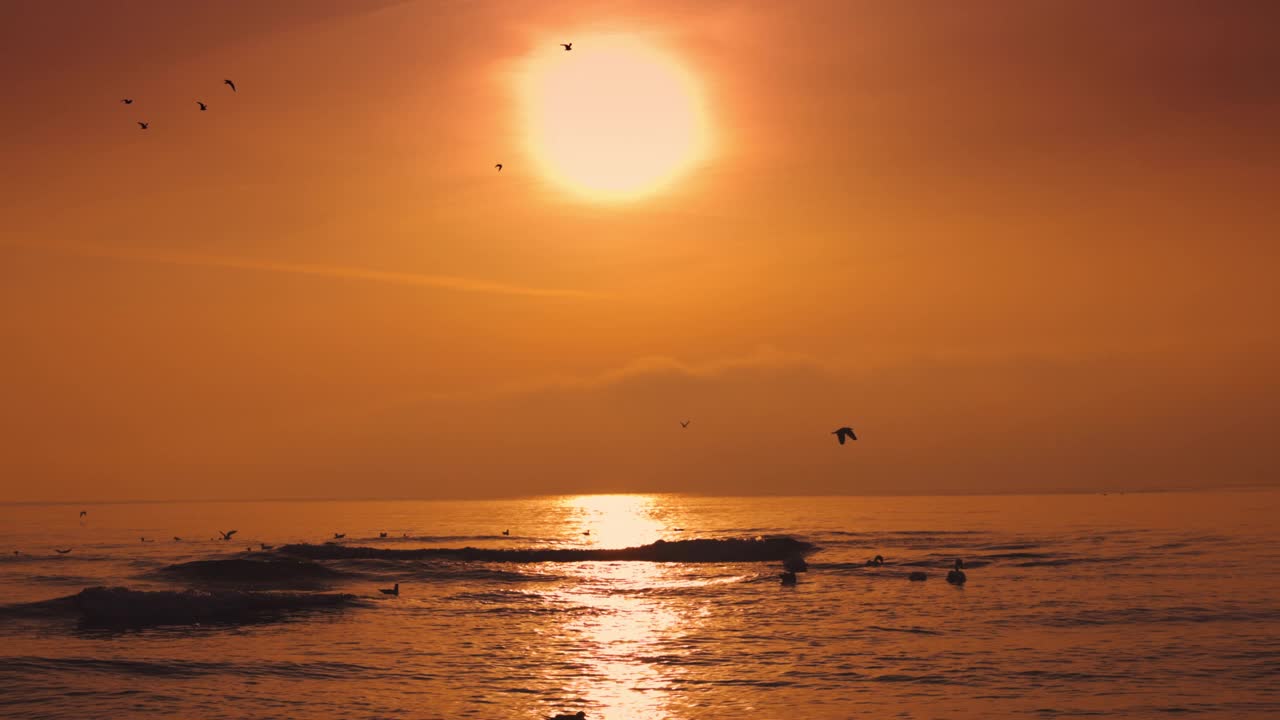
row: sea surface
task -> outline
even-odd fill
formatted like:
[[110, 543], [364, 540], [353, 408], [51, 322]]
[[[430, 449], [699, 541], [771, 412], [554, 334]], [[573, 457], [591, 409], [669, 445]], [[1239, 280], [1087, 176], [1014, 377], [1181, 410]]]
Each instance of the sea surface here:
[[[577, 496], [478, 502], [305, 502], [0, 505], [0, 716], [19, 718], [540, 718], [582, 710], [589, 720], [729, 718], [1280, 718], [1280, 491], [1035, 496], [715, 498], [662, 495]], [[777, 553], [815, 545], [796, 587], [781, 586]], [[956, 557], [965, 561], [967, 584], [952, 587], [943, 578]], [[649, 545], [628, 555], [593, 551]], [[877, 553], [886, 559], [880, 568], [864, 564]]]

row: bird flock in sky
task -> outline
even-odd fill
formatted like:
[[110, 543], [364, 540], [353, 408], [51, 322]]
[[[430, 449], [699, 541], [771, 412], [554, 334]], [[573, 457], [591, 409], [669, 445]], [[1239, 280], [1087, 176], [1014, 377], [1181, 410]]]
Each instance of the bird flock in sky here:
[[[847, 440], [858, 440], [857, 436], [851, 428], [846, 426], [839, 428], [831, 433], [835, 435], [840, 445], [844, 445]], [[233, 93], [238, 92], [235, 83], [230, 79], [224, 79], [223, 84], [229, 87]], [[195, 100], [200, 112], [208, 111], [208, 104], [200, 100]], [[565, 53], [573, 50], [573, 42], [559, 43]], [[150, 121], [137, 121], [140, 130], [147, 130], [150, 126]], [[128, 105], [134, 104], [134, 100], [131, 96], [121, 99], [121, 103]], [[493, 167], [498, 172], [502, 172], [504, 163], [496, 163]], [[690, 420], [680, 421], [681, 427], [687, 429], [690, 424]], [[224, 541], [230, 538], [223, 537]]]
[[[135, 122], [142, 131], [149, 130], [152, 121], [144, 121], [140, 120]], [[208, 110], [208, 104], [200, 99], [194, 101], [198, 106], [198, 110], [204, 112]], [[232, 92], [237, 92], [235, 83], [229, 79], [224, 79], [223, 84], [228, 86]], [[133, 97], [125, 97], [119, 101], [125, 105], [133, 105], [135, 101]]]

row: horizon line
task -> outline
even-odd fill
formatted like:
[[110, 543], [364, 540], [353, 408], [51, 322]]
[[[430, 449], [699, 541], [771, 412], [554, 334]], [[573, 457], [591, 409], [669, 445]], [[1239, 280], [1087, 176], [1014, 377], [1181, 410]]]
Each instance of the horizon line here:
[[258, 498], [186, 498], [99, 500], [0, 500], [0, 506], [45, 505], [78, 505], [168, 504], [189, 503], [278, 503], [293, 502], [304, 503], [365, 502], [481, 502], [512, 501], [582, 496], [627, 495], [666, 496], [701, 498], [860, 498], [995, 497], [1123, 494], [1141, 495], [1190, 493], [1280, 491], [1280, 484], [1257, 484], [1253, 485], [1235, 485], [1212, 488], [1180, 487], [1123, 489], [1065, 489], [1002, 491], [895, 493], [784, 493], [724, 494], [672, 491], [590, 492], [570, 492], [482, 497], [284, 497]]

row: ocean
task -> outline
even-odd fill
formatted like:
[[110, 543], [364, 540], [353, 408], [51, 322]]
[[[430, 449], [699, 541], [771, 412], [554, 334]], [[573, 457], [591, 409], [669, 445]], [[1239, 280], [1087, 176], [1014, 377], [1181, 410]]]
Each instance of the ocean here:
[[[373, 501], [0, 505], [0, 716], [19, 718], [540, 718], [582, 711], [588, 720], [751, 718], [1251, 718], [1280, 718], [1280, 490], [1234, 492], [935, 497], [696, 497], [672, 495], [604, 495], [465, 502]], [[808, 568], [791, 587], [779, 583], [782, 557], [807, 554]], [[964, 559], [967, 584], [952, 586], [944, 578], [956, 558]]]

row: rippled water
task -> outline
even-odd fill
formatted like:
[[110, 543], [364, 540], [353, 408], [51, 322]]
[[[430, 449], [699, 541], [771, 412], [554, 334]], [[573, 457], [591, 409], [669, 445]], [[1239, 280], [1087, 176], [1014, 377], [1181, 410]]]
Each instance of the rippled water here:
[[[1280, 546], [1276, 545], [1280, 491], [1240, 493], [934, 498], [696, 498], [676, 496], [585, 496], [493, 502], [371, 502], [12, 505], [0, 507], [0, 715], [19, 717], [534, 718], [584, 709], [589, 719], [727, 718], [1156, 717], [1179, 714], [1227, 718], [1280, 717]], [[337, 533], [344, 548], [624, 548], [664, 540], [790, 536], [820, 545], [794, 589], [779, 586], [777, 562], [545, 561], [472, 561], [447, 554], [334, 552], [320, 548]], [[269, 597], [279, 607], [212, 618], [162, 617], [163, 608], [248, 598]], [[104, 584], [143, 591], [207, 589], [212, 596], [112, 595], [104, 599], [49, 602]], [[951, 587], [942, 578], [956, 556], [966, 561], [968, 585]], [[111, 613], [130, 608], [127, 623], [90, 617], [106, 604]], [[176, 563], [237, 558], [275, 564], [209, 563], [172, 569]], [[280, 554], [289, 543], [307, 543], [306, 560]], [[345, 595], [336, 606], [310, 607], [309, 599]], [[875, 553], [888, 559], [882, 568], [864, 566]], [[211, 539], [230, 528], [239, 530], [231, 542]], [[905, 578], [919, 569], [930, 575], [922, 584]], [[399, 582], [399, 598], [376, 592]], [[244, 591], [291, 592], [258, 597]]]

